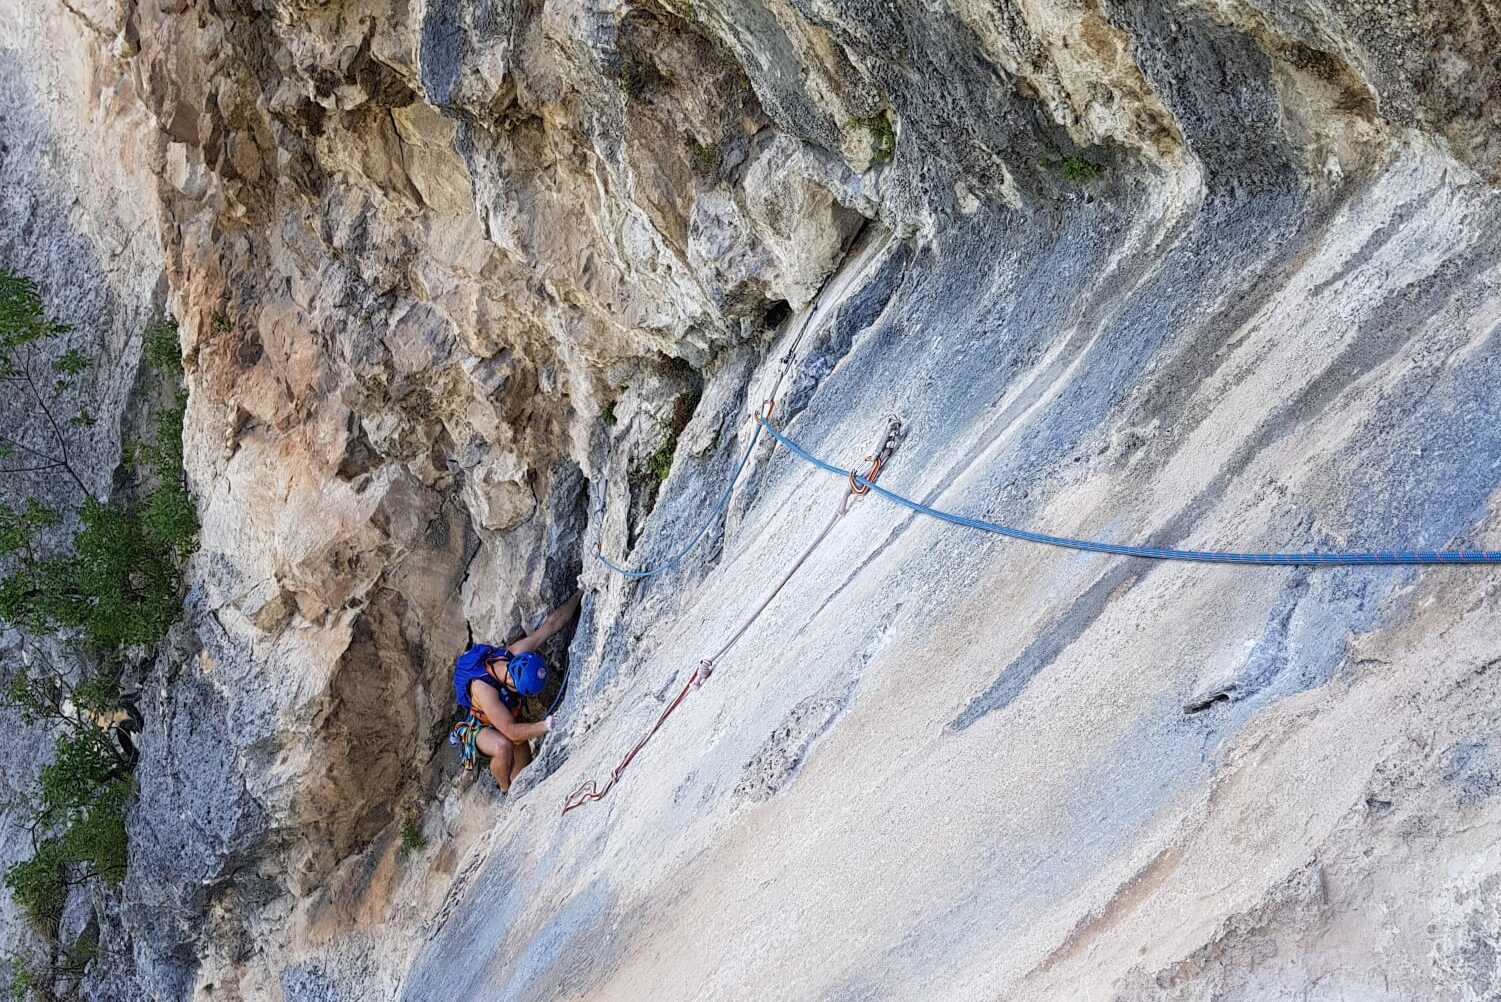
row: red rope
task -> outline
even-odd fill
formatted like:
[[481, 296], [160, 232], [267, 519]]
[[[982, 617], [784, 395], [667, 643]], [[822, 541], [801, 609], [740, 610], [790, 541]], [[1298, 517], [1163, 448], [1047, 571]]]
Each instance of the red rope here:
[[[567, 797], [562, 813], [566, 815], [570, 811], [587, 803], [605, 798], [637, 755], [685, 699], [691, 690], [701, 685], [713, 672], [716, 662], [733, 648], [830, 533], [839, 520], [847, 513], [849, 504], [869, 489], [856, 493], [856, 475], [852, 470], [850, 482], [842, 494], [834, 512], [825, 526], [753, 612], [721, 648], [711, 657], [702, 659], [683, 687], [613, 770], [602, 787], [594, 780], [586, 780]], [[866, 460], [872, 464], [865, 480], [874, 481], [894, 445], [894, 437], [888, 437], [886, 445]]]
[[712, 667], [707, 661], [703, 661], [674, 699], [667, 705], [654, 723], [641, 737], [612, 772], [602, 788], [593, 780], [587, 780], [569, 796], [562, 813], [565, 814], [587, 802], [601, 799], [611, 790], [627, 767], [667, 719], [685, 699], [691, 689], [702, 682], [712, 671]]

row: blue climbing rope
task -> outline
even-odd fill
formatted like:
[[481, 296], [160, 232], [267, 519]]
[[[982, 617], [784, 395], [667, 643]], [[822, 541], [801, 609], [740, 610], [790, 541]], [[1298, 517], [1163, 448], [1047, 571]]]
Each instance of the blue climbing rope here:
[[646, 569], [631, 569], [620, 566], [604, 556], [598, 545], [594, 553], [595, 559], [613, 571], [631, 579], [642, 579], [662, 573], [677, 565], [696, 545], [728, 505], [736, 485], [755, 448], [761, 434], [761, 425], [758, 421], [749, 443], [717, 503], [690, 539], [676, 552], [657, 566]]
[[765, 418], [757, 418], [769, 434], [801, 459], [821, 469], [845, 478], [915, 512], [957, 525], [982, 530], [1018, 540], [1081, 551], [1163, 560], [1236, 564], [1290, 566], [1346, 566], [1469, 565], [1501, 564], [1501, 551], [1448, 551], [1444, 550], [1357, 552], [1251, 553], [1173, 549], [1126, 545], [1048, 535], [1010, 527], [933, 508], [897, 493], [815, 456], [779, 431]]

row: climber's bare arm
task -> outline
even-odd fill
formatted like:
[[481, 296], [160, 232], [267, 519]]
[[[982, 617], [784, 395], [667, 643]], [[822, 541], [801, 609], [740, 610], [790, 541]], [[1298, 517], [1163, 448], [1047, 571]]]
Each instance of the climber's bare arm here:
[[548, 614], [537, 629], [515, 643], [508, 645], [507, 650], [513, 655], [537, 650], [542, 643], [562, 629], [577, 611], [583, 594], [582, 589], [578, 589], [568, 600]]
[[481, 681], [471, 682], [470, 697], [479, 707], [495, 729], [508, 740], [514, 742], [524, 742], [540, 737], [551, 730], [551, 717], [539, 723], [520, 723], [501, 700], [493, 687]]

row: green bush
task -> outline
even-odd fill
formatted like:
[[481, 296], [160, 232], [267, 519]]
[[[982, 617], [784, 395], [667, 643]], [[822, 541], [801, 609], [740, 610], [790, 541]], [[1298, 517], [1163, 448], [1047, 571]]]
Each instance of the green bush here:
[[1043, 159], [1039, 164], [1043, 169], [1059, 171], [1068, 182], [1082, 185], [1094, 180], [1104, 171], [1100, 166], [1075, 154], [1057, 159]]
[[[18, 509], [0, 505], [0, 557], [15, 556], [14, 570], [0, 581], [0, 618], [38, 635], [76, 629], [91, 648], [106, 650], [156, 643], [180, 615], [180, 563], [196, 545], [198, 519], [183, 476], [182, 430], [186, 396], [178, 390], [169, 406], [154, 415], [154, 440], [138, 449], [135, 467], [145, 472], [136, 501], [103, 501], [85, 496], [78, 512], [80, 526], [70, 551], [51, 557], [40, 557], [37, 541], [41, 530], [59, 524], [60, 512], [29, 498]], [[175, 348], [165, 349], [163, 331], [171, 330], [171, 344], [176, 345], [175, 324], [159, 324], [147, 340], [146, 359], [171, 366], [167, 373], [180, 381], [180, 365]]]
[[143, 336], [143, 360], [154, 370], [162, 373], [181, 372], [181, 360], [178, 325], [174, 320], [167, 318], [153, 324], [146, 329]]
[[62, 968], [65, 973], [81, 975], [87, 966], [99, 953], [99, 938], [96, 926], [89, 926], [66, 951]]
[[10, 995], [13, 1000], [24, 1000], [30, 993], [42, 991], [39, 972], [19, 954], [10, 957]]
[[1099, 166], [1078, 156], [1070, 156], [1063, 161], [1062, 171], [1066, 180], [1077, 183], [1083, 183], [1094, 179], [1100, 172]]
[[68, 862], [79, 866], [84, 878], [98, 878], [115, 887], [125, 876], [127, 862], [126, 808], [134, 785], [130, 778], [122, 776], [109, 781], [95, 791], [92, 802], [73, 817], [60, 840], [62, 853]]
[[35, 927], [50, 935], [54, 933], [61, 914], [69, 884], [60, 847], [55, 841], [45, 841], [37, 846], [31, 858], [15, 864], [5, 873], [4, 882], [15, 902]]
[[92, 689], [82, 686], [71, 689], [23, 670], [17, 670], [8, 689], [11, 703], [19, 707], [25, 721], [48, 720], [62, 724], [52, 760], [42, 768], [29, 808], [35, 843], [32, 857], [11, 867], [3, 879], [21, 909], [38, 929], [51, 935], [71, 883], [97, 878], [116, 885], [124, 875], [127, 861], [125, 813], [132, 787], [122, 756], [106, 734], [85, 715], [68, 715], [67, 706], [84, 709], [89, 702], [107, 699], [107, 683], [91, 678]]
[[[20, 953], [10, 953], [9, 958], [9, 997], [16, 1001], [31, 998], [41, 1002], [82, 1002], [79, 984], [88, 966], [99, 955], [99, 936], [96, 924], [90, 924], [67, 949], [54, 949], [47, 964], [29, 960]], [[58, 991], [58, 982], [72, 982]]]
[[630, 479], [633, 484], [654, 489], [664, 482], [670, 473], [677, 444], [677, 435], [668, 433], [654, 452], [632, 470]]

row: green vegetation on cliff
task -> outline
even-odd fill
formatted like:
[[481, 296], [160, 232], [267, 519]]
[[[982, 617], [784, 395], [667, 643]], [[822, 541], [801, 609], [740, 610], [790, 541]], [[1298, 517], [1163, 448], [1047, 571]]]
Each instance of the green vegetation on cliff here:
[[69, 329], [48, 315], [33, 282], [0, 270], [0, 377], [17, 417], [0, 436], [0, 626], [11, 632], [1, 696], [27, 725], [46, 725], [54, 735], [54, 753], [29, 794], [11, 807], [31, 831], [32, 855], [8, 869], [3, 882], [46, 942], [51, 960], [46, 966], [13, 957], [12, 985], [39, 997], [54, 997], [57, 983], [82, 976], [76, 943], [64, 949], [56, 938], [70, 888], [93, 882], [118, 884], [127, 868], [125, 814], [132, 791], [131, 708], [121, 694], [120, 677], [128, 664], [143, 664], [181, 614], [182, 565], [196, 544], [198, 523], [183, 474], [182, 427], [186, 400], [175, 323], [165, 320], [146, 331], [142, 359], [163, 399], [149, 409], [150, 432], [145, 441], [125, 443], [124, 470], [110, 497], [95, 497], [79, 461], [79, 436], [97, 422], [83, 405], [80, 381], [90, 364], [77, 350], [58, 351], [56, 339]]

